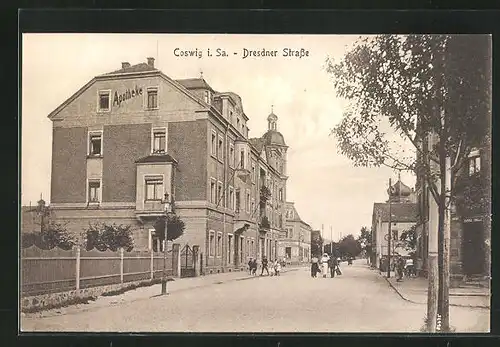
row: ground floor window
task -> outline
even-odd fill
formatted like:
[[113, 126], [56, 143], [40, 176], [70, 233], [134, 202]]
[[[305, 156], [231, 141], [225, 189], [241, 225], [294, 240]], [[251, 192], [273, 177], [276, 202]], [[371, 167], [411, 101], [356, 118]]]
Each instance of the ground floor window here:
[[213, 257], [215, 252], [214, 253], [215, 247], [215, 236], [213, 231], [210, 231], [209, 236], [209, 256], [212, 257]]
[[228, 264], [232, 264], [233, 262], [232, 250], [233, 248], [233, 237], [232, 235], [228, 235], [227, 247], [227, 254]]
[[219, 231], [217, 235], [216, 252], [216, 256], [219, 257], [222, 255], [222, 233], [220, 232]]

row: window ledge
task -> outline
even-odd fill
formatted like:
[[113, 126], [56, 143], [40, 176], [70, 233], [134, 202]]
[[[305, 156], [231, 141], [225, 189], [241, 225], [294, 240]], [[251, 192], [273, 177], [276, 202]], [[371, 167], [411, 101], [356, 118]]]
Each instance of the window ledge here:
[[88, 154], [87, 157], [87, 159], [96, 158], [101, 158], [102, 160], [103, 156], [102, 154], [98, 155], [96, 155]]
[[97, 113], [100, 114], [108, 113], [112, 110], [110, 109], [108, 109], [104, 110], [104, 109], [102, 110], [98, 110]]
[[145, 108], [145, 111], [154, 111], [159, 110], [159, 107], [155, 107], [157, 108]]

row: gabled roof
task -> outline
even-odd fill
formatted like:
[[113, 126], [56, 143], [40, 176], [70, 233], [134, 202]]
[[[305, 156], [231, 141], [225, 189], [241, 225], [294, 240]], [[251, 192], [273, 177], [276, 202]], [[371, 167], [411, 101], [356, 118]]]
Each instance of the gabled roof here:
[[168, 154], [160, 155], [152, 154], [154, 155], [149, 155], [140, 159], [136, 160], [136, 163], [160, 163], [164, 162], [173, 163], [177, 163], [177, 162], [173, 157]]
[[[414, 203], [391, 203], [391, 214], [392, 216], [391, 221], [396, 222], [418, 222], [418, 205]], [[389, 203], [374, 203], [373, 210], [374, 216], [380, 215], [383, 222], [389, 222]]]
[[106, 73], [99, 76], [104, 76], [116, 74], [127, 73], [145, 72], [156, 71], [160, 71], [146, 63], [140, 63], [135, 65], [134, 65], [117, 70], [107, 73]]

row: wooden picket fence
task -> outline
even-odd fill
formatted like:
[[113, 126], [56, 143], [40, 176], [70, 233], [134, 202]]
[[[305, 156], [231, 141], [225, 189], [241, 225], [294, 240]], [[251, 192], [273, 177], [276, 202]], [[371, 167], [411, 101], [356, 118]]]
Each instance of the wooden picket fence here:
[[[115, 252], [94, 250], [88, 251], [77, 248], [67, 251], [57, 248], [49, 250], [42, 250], [34, 245], [21, 251], [21, 296], [28, 296], [60, 292], [94, 287], [98, 286], [161, 278], [163, 272], [164, 254], [160, 252], [140, 251], [125, 252], [121, 249]], [[167, 275], [172, 276], [172, 248], [167, 253]]]

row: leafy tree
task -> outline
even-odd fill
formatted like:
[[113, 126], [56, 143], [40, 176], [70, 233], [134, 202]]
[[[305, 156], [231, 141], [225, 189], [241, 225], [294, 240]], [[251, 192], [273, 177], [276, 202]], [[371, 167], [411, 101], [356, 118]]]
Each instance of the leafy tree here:
[[156, 221], [154, 225], [155, 230], [156, 234], [160, 240], [165, 240], [165, 226], [168, 226], [167, 233], [167, 240], [172, 241], [180, 237], [184, 233], [185, 227], [185, 223], [181, 220], [179, 216], [175, 214], [167, 214], [159, 217]]
[[370, 230], [366, 227], [362, 227], [361, 229], [361, 233], [357, 240], [358, 243], [360, 244], [361, 250], [365, 252], [367, 257], [371, 258], [372, 250], [372, 239], [371, 230]]
[[127, 251], [131, 251], [134, 246], [131, 228], [131, 225], [118, 225], [114, 223], [110, 225], [105, 223], [97, 223], [89, 225], [86, 235], [86, 249], [91, 250], [95, 248], [100, 251], [104, 251], [108, 250], [117, 251], [120, 247]]
[[407, 230], [405, 230], [401, 233], [400, 238], [401, 241], [405, 241], [405, 249], [409, 251], [413, 251], [414, 252], [417, 246], [417, 234], [416, 229], [417, 231], [417, 225], [414, 225]]
[[[338, 96], [351, 101], [342, 120], [332, 131], [338, 141], [339, 151], [353, 161], [355, 166], [385, 166], [398, 170], [413, 171], [424, 180], [439, 209], [439, 236], [443, 249], [449, 249], [450, 221], [450, 197], [454, 195], [455, 184], [471, 150], [480, 143], [487, 134], [491, 112], [491, 38], [486, 35], [378, 35], [370, 38], [361, 39], [353, 49], [338, 64], [327, 58], [327, 71], [331, 76]], [[449, 260], [441, 255], [440, 282], [448, 282]], [[443, 318], [443, 330], [449, 330], [449, 310], [446, 300], [442, 300], [440, 308]], [[429, 257], [429, 265], [433, 270], [438, 265]], [[391, 137], [387, 132], [392, 129], [396, 136]]]
[[320, 256], [322, 253], [323, 238], [322, 237], [320, 231], [314, 229], [311, 233], [311, 255], [316, 256]]
[[348, 234], [340, 240], [339, 245], [339, 250], [342, 257], [355, 257], [361, 253], [361, 247], [359, 243], [354, 237], [352, 234]]
[[324, 245], [323, 248], [323, 252], [326, 253], [330, 254], [332, 251], [333, 248], [333, 255], [337, 256], [335, 257], [340, 257], [341, 255], [340, 249], [339, 247], [339, 243], [334, 242], [330, 242], [330, 243]]

